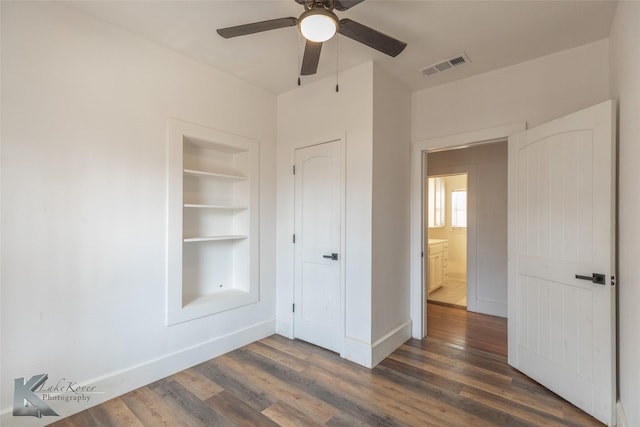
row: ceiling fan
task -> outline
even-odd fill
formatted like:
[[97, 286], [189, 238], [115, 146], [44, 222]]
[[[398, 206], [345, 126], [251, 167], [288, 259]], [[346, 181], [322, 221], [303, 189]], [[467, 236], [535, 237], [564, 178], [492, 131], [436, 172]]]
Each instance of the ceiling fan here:
[[365, 0], [294, 0], [299, 4], [303, 5], [305, 10], [298, 18], [288, 17], [269, 20], [218, 29], [218, 34], [225, 38], [230, 38], [287, 27], [298, 25], [300, 31], [306, 40], [300, 75], [311, 75], [316, 74], [322, 47], [322, 43], [332, 38], [336, 32], [395, 58], [406, 47], [405, 43], [373, 29], [350, 19], [338, 19], [333, 10], [345, 11]]

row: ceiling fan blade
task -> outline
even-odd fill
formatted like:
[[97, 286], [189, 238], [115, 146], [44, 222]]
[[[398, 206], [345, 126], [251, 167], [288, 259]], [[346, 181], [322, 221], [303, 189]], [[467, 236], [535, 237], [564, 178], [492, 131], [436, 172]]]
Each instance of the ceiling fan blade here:
[[335, 9], [340, 11], [344, 11], [349, 9], [354, 6], [364, 1], [365, 0], [335, 0]]
[[339, 23], [339, 27], [338, 32], [343, 35], [366, 45], [390, 56], [395, 57], [404, 50], [407, 44], [364, 25], [350, 19], [342, 19]]
[[297, 18], [291, 17], [284, 18], [281, 18], [257, 22], [253, 23], [230, 27], [219, 29], [216, 30], [219, 35], [225, 38], [229, 38], [267, 31], [297, 25]]
[[320, 55], [322, 47], [322, 42], [313, 42], [308, 40], [306, 41], [301, 70], [301, 75], [311, 75], [316, 73], [318, 67]]

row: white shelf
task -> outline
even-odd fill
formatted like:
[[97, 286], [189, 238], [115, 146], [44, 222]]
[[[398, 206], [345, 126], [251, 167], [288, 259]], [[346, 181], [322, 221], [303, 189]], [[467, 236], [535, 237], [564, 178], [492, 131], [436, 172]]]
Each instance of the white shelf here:
[[168, 124], [168, 229], [167, 272], [167, 324], [172, 325], [259, 302], [259, 141], [194, 124], [171, 119]]
[[190, 169], [184, 169], [184, 174], [194, 176], [211, 178], [224, 181], [241, 181], [248, 180], [246, 176], [237, 175], [217, 173]]
[[195, 137], [189, 136], [183, 138], [184, 144], [203, 149], [212, 149], [220, 152], [236, 154], [248, 151], [249, 149], [232, 146], [225, 144], [221, 144]]
[[198, 236], [194, 237], [184, 238], [184, 243], [200, 242], [209, 241], [216, 241], [237, 240], [241, 240], [249, 237], [245, 235], [222, 235], [220, 236]]
[[184, 208], [192, 208], [207, 209], [230, 210], [245, 210], [249, 208], [245, 206], [237, 206], [221, 205], [199, 204], [184, 204]]
[[196, 295], [188, 297], [185, 297], [184, 303], [187, 305], [207, 304], [227, 298], [247, 295], [249, 293], [241, 290], [233, 289], [226, 289], [220, 291], [209, 293], [211, 294], [200, 295]]

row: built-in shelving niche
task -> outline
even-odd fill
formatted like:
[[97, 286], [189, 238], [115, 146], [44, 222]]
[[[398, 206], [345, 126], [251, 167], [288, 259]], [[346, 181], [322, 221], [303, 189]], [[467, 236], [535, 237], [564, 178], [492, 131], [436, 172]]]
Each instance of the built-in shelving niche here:
[[259, 142], [254, 140], [178, 120], [170, 120], [168, 124], [168, 190], [168, 245], [167, 324], [174, 324], [257, 302], [259, 298], [258, 186], [259, 176]]

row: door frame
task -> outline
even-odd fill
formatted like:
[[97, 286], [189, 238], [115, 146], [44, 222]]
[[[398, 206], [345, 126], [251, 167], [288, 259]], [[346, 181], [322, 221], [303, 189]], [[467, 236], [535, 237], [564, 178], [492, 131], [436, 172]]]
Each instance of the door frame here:
[[424, 182], [428, 175], [427, 166], [423, 160], [426, 153], [458, 148], [462, 148], [506, 139], [511, 135], [527, 129], [526, 122], [513, 124], [423, 140], [413, 141], [411, 149], [411, 190], [410, 247], [410, 316], [412, 320], [412, 336], [417, 339], [422, 339], [426, 334], [426, 323], [427, 315], [425, 282], [424, 278], [426, 274], [422, 255], [425, 251], [424, 244], [427, 232], [424, 225]]
[[[340, 285], [339, 332], [342, 338], [340, 344], [340, 352], [341, 358], [344, 351], [344, 339], [346, 335], [346, 226], [346, 148], [345, 137], [339, 137], [318, 142], [304, 143], [296, 146], [291, 150], [292, 162], [295, 166], [295, 156], [296, 150], [308, 148], [324, 144], [336, 142], [339, 144], [340, 160], [339, 172], [340, 174], [340, 248]], [[295, 175], [292, 174], [293, 203], [292, 204], [292, 235], [294, 235], [296, 227], [295, 220], [296, 216], [295, 183]], [[295, 302], [295, 293], [296, 289], [295, 276], [295, 248], [293, 248], [291, 255], [292, 265], [292, 277], [291, 300]], [[295, 315], [291, 312], [291, 339], [295, 339]]]

